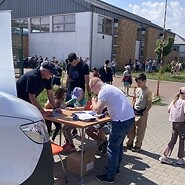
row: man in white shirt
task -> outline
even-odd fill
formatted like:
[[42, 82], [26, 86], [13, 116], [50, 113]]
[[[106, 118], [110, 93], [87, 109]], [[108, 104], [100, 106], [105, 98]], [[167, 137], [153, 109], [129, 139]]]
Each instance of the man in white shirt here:
[[134, 121], [134, 112], [132, 107], [128, 101], [126, 97], [122, 91], [116, 87], [112, 85], [103, 83], [99, 78], [95, 77], [90, 80], [89, 85], [91, 89], [94, 93], [98, 95], [96, 98], [92, 96], [92, 109], [98, 113], [99, 114], [102, 112], [105, 107], [107, 107], [108, 112], [111, 118], [111, 123], [112, 127], [108, 143], [108, 147], [107, 149], [109, 158], [108, 161], [108, 166], [104, 168], [108, 171], [105, 174], [96, 176], [96, 178], [98, 181], [110, 183], [114, 183], [114, 176], [119, 173], [119, 170], [122, 159], [123, 153], [123, 141], [126, 135], [129, 131], [133, 125]]

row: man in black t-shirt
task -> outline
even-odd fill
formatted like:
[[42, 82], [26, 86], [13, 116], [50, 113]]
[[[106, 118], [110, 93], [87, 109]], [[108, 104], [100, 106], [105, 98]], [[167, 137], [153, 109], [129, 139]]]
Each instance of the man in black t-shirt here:
[[51, 81], [53, 74], [55, 75], [59, 74], [58, 73], [54, 64], [50, 62], [46, 61], [44, 62], [42, 62], [41, 67], [32, 70], [26, 73], [20, 77], [16, 84], [17, 90], [17, 96], [22, 99], [36, 106], [44, 116], [50, 115], [50, 112], [44, 111], [42, 107], [37, 100], [36, 98], [45, 88], [47, 91], [47, 95], [50, 102], [53, 108], [57, 108], [55, 106], [55, 102], [53, 92], [51, 85]]
[[76, 54], [74, 53], [70, 53], [68, 56], [68, 60], [69, 62], [67, 66], [67, 75], [66, 84], [67, 92], [67, 96], [66, 100], [67, 100], [71, 99], [71, 94], [74, 88], [77, 87], [81, 87], [84, 91], [85, 93], [85, 87], [86, 85], [87, 92], [89, 96], [90, 99], [91, 95], [91, 91], [89, 85], [89, 69], [88, 65], [84, 62], [79, 60]]

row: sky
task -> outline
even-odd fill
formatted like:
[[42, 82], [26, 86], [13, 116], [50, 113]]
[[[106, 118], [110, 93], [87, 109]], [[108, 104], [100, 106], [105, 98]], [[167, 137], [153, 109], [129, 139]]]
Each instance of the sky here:
[[[164, 27], [165, 7], [166, 0], [101, 0], [107, 3], [111, 4], [127, 11], [135, 14], [145, 18], [151, 21], [151, 22], [160, 26], [163, 28]], [[179, 35], [184, 38], [185, 38], [185, 0], [167, 0], [166, 22], [165, 27], [167, 29], [171, 29], [171, 31]]]

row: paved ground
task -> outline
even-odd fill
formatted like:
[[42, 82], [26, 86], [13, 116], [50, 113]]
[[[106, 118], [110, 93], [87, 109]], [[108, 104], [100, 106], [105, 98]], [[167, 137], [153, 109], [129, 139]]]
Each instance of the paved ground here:
[[[118, 177], [116, 175], [115, 184], [120, 185], [181, 185], [185, 184], [185, 165], [181, 166], [176, 165], [177, 146], [175, 146], [174, 150], [171, 157], [174, 162], [174, 165], [167, 165], [161, 164], [158, 160], [162, 152], [166, 146], [170, 138], [171, 132], [171, 125], [168, 121], [167, 107], [170, 102], [178, 91], [178, 87], [179, 88], [185, 85], [183, 83], [165, 82], [160, 82], [160, 86], [159, 93], [161, 98], [161, 102], [155, 103], [151, 108], [148, 120], [148, 126], [146, 132], [145, 138], [143, 143], [142, 150], [138, 153], [134, 153], [130, 151], [124, 151], [124, 159], [122, 163], [121, 169], [121, 173]], [[84, 183], [81, 182], [79, 176], [67, 171], [68, 178], [69, 180], [68, 185], [77, 185], [81, 184], [92, 185], [102, 185], [105, 183], [101, 183], [95, 180], [95, 176], [98, 174], [101, 174], [105, 172], [103, 169], [106, 164], [107, 160], [107, 155], [101, 155], [97, 150], [96, 154], [95, 165], [95, 169], [90, 173], [84, 177]], [[60, 185], [65, 184], [64, 179], [63, 173], [60, 166], [59, 159], [55, 156], [55, 167], [54, 174], [57, 178], [55, 181], [55, 185]], [[152, 80], [148, 80], [147, 84], [154, 94], [156, 94], [157, 88], [157, 81]], [[86, 139], [86, 147], [94, 148], [96, 151], [97, 147], [96, 142]], [[122, 89], [121, 77], [117, 76], [114, 80], [113, 84], [118, 87]], [[80, 137], [74, 140], [77, 147], [80, 147]], [[132, 95], [133, 91], [133, 87], [137, 84], [133, 83], [130, 93]], [[64, 156], [64, 163], [66, 167], [66, 158]], [[131, 101], [131, 97], [128, 97], [129, 101]]]
[[[124, 159], [122, 163], [121, 170], [121, 174], [115, 178], [115, 184], [120, 185], [181, 185], [185, 184], [185, 165], [181, 166], [176, 165], [177, 146], [175, 146], [174, 150], [171, 157], [174, 162], [174, 165], [169, 165], [161, 164], [158, 160], [162, 152], [166, 146], [170, 138], [171, 134], [171, 125], [168, 121], [167, 107], [171, 100], [177, 92], [179, 87], [184, 86], [184, 83], [162, 82], [160, 84], [160, 95], [162, 98], [161, 102], [154, 104], [151, 109], [148, 120], [148, 126], [146, 132], [145, 138], [143, 144], [142, 149], [139, 153], [135, 153], [130, 151], [124, 151]], [[95, 176], [98, 174], [101, 174], [105, 172], [103, 169], [106, 164], [107, 157], [106, 155], [102, 155], [97, 151], [96, 155], [95, 164], [95, 170], [89, 174], [84, 177], [84, 183], [80, 182], [79, 176], [75, 175], [68, 171], [67, 173], [69, 181], [67, 185], [76, 185], [80, 184], [93, 185], [102, 185], [105, 183], [101, 183], [95, 180]], [[55, 158], [55, 167], [54, 174], [59, 178], [55, 181], [55, 185], [60, 185], [64, 184], [63, 172], [62, 172], [57, 158]], [[148, 80], [148, 86], [150, 87], [154, 94], [156, 93], [157, 81]], [[86, 140], [86, 146], [96, 149], [97, 147], [95, 142], [91, 140]], [[121, 87], [121, 77], [115, 77], [114, 80], [114, 85]], [[75, 139], [76, 147], [80, 144], [79, 140]], [[66, 165], [66, 158], [63, 163]], [[132, 95], [133, 88], [130, 89]], [[130, 101], [131, 101], [131, 97], [128, 97]], [[133, 87], [136, 85], [133, 83]]]

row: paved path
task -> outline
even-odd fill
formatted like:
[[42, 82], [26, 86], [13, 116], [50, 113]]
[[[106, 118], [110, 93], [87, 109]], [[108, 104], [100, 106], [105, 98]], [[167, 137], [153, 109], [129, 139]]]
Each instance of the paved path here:
[[[168, 120], [167, 106], [178, 91], [178, 88], [184, 85], [183, 83], [161, 82], [160, 85], [160, 95], [162, 98], [161, 102], [159, 102], [153, 105], [150, 111], [148, 121], [148, 126], [146, 132], [145, 138], [143, 144], [142, 149], [139, 153], [135, 153], [130, 151], [124, 151], [124, 159], [121, 168], [121, 174], [115, 178], [115, 184], [120, 185], [181, 185], [185, 185], [185, 165], [179, 167], [176, 163], [177, 147], [176, 145], [171, 157], [174, 162], [174, 165], [169, 165], [161, 164], [158, 160], [162, 152], [166, 146], [170, 138], [171, 134], [171, 125]], [[85, 176], [84, 184], [89, 185], [102, 185], [105, 183], [101, 183], [95, 180], [95, 177], [97, 174], [101, 174], [105, 172], [103, 169], [106, 164], [107, 157], [98, 153], [98, 150], [97, 153], [95, 163], [95, 170], [89, 174]], [[58, 176], [58, 180], [55, 181], [55, 185], [64, 184], [62, 172], [58, 163], [56, 164], [54, 173]], [[81, 184], [78, 176], [68, 171], [69, 185], [76, 185]], [[147, 83], [150, 88], [155, 95], [156, 91], [157, 82], [152, 80], [148, 80]], [[96, 149], [97, 147], [95, 142], [91, 140], [86, 141], [87, 146]], [[121, 87], [121, 77], [115, 77], [114, 80], [114, 85]], [[78, 145], [80, 141], [75, 140], [76, 145]], [[133, 87], [136, 85], [133, 83]], [[129, 98], [130, 102], [131, 100], [130, 96]], [[130, 90], [133, 91], [133, 88]], [[63, 161], [66, 163], [66, 160]]]

